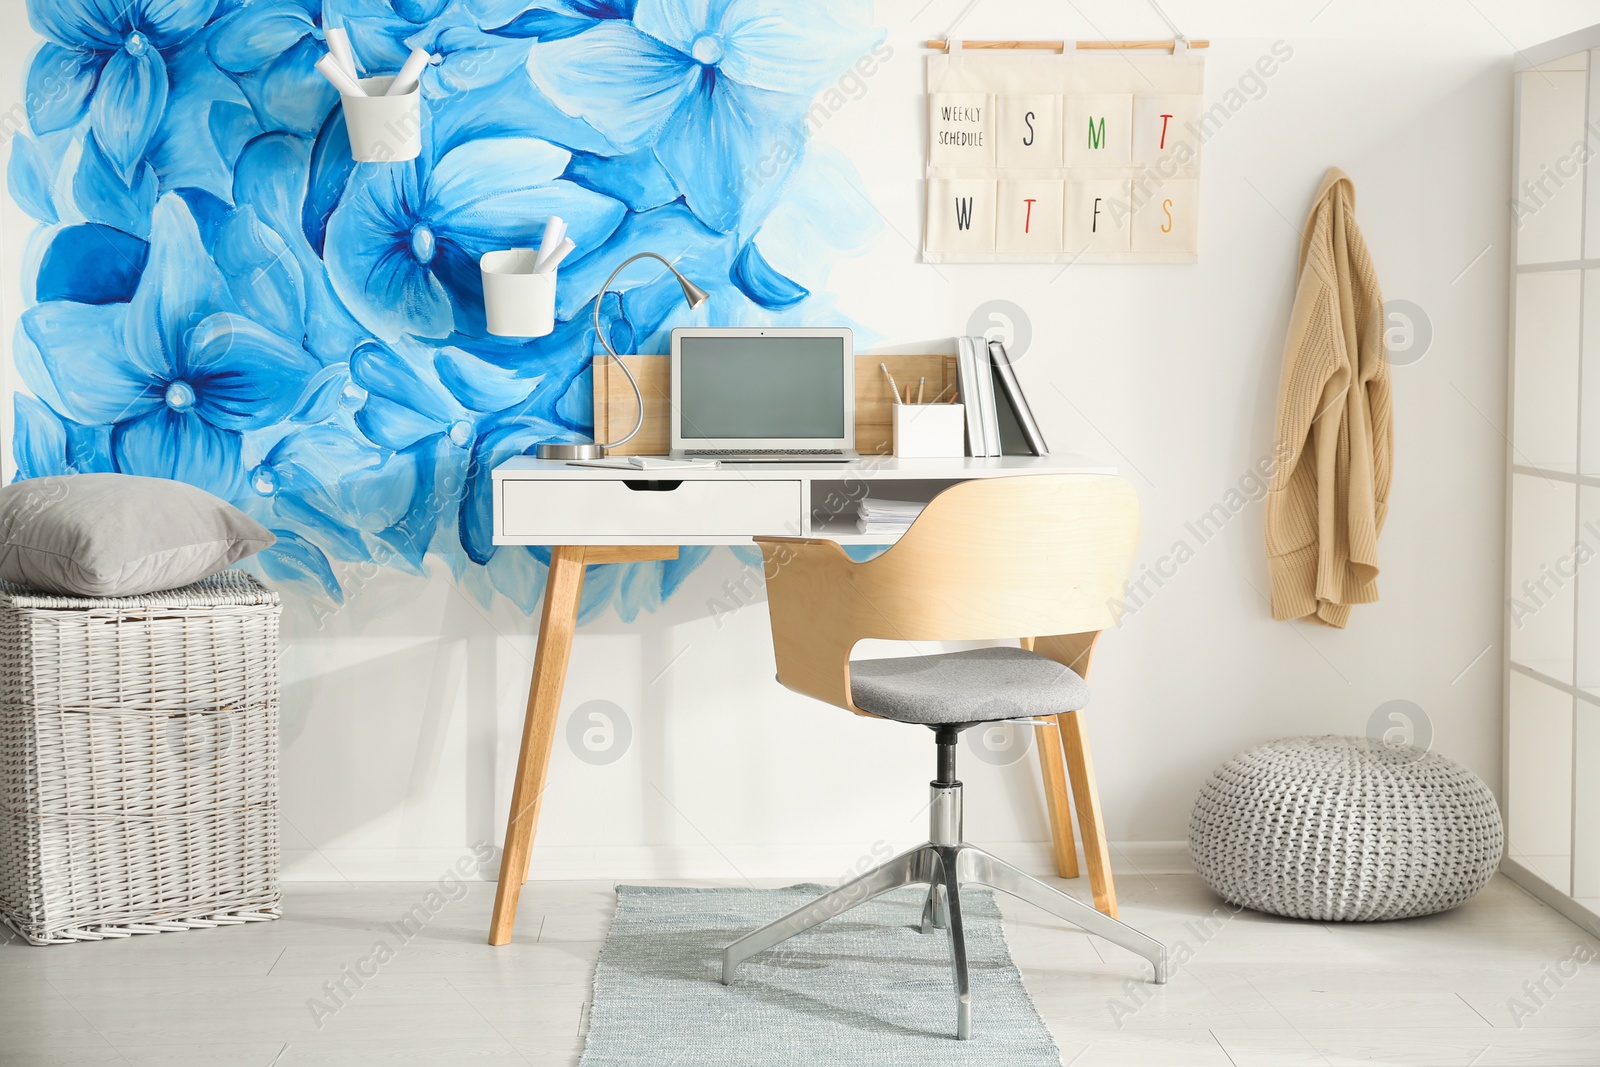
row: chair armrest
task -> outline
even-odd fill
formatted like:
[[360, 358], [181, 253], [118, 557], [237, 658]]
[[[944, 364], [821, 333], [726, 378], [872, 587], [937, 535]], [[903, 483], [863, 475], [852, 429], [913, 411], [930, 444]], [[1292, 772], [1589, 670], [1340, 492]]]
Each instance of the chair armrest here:
[[763, 557], [778, 679], [785, 687], [862, 715], [851, 699], [848, 655], [859, 638], [852, 605], [858, 596], [852, 588], [851, 574], [857, 564], [832, 540], [780, 537], [757, 537]]
[[1087, 680], [1094, 651], [1102, 630], [1083, 633], [1033, 637], [1028, 644], [1032, 651], [1064, 665]]

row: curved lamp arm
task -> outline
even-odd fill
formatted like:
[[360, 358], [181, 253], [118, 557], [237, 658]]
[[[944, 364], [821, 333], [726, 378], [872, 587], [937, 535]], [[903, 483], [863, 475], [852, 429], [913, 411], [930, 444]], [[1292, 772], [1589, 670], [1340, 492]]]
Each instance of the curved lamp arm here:
[[640, 252], [626, 259], [616, 268], [601, 287], [595, 299], [593, 317], [596, 334], [605, 350], [622, 370], [635, 395], [637, 412], [635, 426], [624, 436], [615, 441], [597, 444], [600, 449], [614, 448], [625, 444], [638, 434], [643, 425], [643, 405], [642, 392], [628, 367], [612, 347], [602, 327], [600, 315], [602, 302], [612, 283], [622, 270], [637, 260], [648, 258], [658, 260], [671, 272], [681, 286], [685, 298], [691, 309], [699, 308], [708, 298], [708, 294], [683, 276], [667, 259], [653, 252]]

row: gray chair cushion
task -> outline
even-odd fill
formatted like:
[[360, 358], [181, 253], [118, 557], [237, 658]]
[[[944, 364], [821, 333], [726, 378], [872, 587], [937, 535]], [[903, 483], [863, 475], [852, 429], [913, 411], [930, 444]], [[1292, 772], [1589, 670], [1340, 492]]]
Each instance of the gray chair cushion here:
[[1088, 684], [1071, 669], [1036, 653], [1010, 647], [995, 647], [926, 656], [853, 661], [850, 666], [852, 698], [860, 709], [904, 723], [931, 725], [974, 723], [1066, 713], [1085, 707], [1089, 696]]

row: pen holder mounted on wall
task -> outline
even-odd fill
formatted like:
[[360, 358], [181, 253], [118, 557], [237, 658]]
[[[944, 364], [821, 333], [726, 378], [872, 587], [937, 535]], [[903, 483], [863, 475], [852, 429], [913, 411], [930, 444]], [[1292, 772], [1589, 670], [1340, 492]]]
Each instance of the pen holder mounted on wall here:
[[557, 275], [555, 271], [536, 272], [537, 248], [512, 248], [486, 253], [479, 259], [488, 332], [496, 336], [539, 337], [548, 335], [553, 331]]
[[394, 96], [383, 95], [394, 81], [394, 76], [376, 76], [360, 79], [359, 84], [367, 95], [357, 96], [340, 93], [353, 160], [360, 162], [388, 163], [414, 159], [421, 153], [421, 84], [411, 86], [410, 91]]

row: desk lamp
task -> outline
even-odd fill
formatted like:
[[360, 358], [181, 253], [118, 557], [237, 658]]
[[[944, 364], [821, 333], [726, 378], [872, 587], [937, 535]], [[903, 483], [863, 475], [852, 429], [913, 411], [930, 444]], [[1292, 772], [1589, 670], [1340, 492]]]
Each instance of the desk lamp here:
[[601, 304], [612, 283], [624, 268], [639, 259], [652, 258], [666, 266], [681, 286], [685, 298], [691, 310], [700, 307], [708, 298], [708, 294], [681, 274], [667, 259], [653, 252], [641, 252], [630, 257], [618, 266], [602, 286], [595, 299], [593, 316], [596, 333], [606, 351], [622, 370], [632, 388], [636, 400], [637, 412], [635, 426], [624, 436], [609, 443], [587, 442], [550, 442], [538, 444], [537, 458], [551, 460], [590, 460], [602, 458], [606, 449], [622, 446], [638, 434], [643, 425], [643, 402], [641, 390], [628, 367], [612, 347], [601, 324]]

